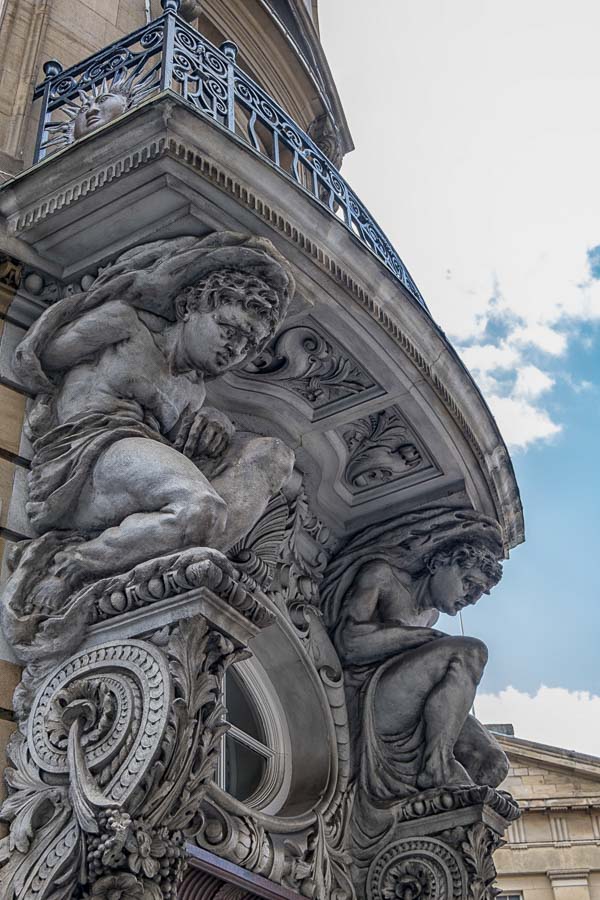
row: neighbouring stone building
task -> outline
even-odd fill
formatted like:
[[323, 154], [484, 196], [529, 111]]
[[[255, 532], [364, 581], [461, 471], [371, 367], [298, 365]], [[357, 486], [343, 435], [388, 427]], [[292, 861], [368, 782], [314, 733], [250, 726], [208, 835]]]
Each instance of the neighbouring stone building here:
[[600, 758], [520, 739], [509, 735], [501, 735], [500, 742], [509, 757], [511, 767], [508, 776], [502, 787], [511, 793], [518, 802], [522, 812], [522, 817], [510, 825], [505, 838], [507, 845], [496, 852], [495, 860], [499, 875], [498, 884], [504, 897], [522, 900], [596, 900], [600, 895]]
[[359, 900], [492, 900], [493, 855], [507, 827], [518, 828], [518, 806], [500, 786], [509, 767], [505, 753], [495, 737], [469, 714], [488, 656], [483, 642], [436, 631], [438, 616], [477, 602], [501, 579], [503, 561], [524, 536], [521, 502], [509, 454], [484, 399], [429, 310], [401, 258], [338, 169], [353, 143], [320, 42], [316, 0], [0, 0], [0, 538], [3, 558], [0, 613], [0, 726], [7, 792], [0, 815], [7, 828], [0, 846], [0, 896], [9, 900], [150, 900], [272, 897]]

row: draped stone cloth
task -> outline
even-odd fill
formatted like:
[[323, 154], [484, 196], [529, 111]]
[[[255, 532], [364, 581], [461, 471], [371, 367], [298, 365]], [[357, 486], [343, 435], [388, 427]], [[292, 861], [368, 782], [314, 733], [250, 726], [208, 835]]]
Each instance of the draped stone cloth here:
[[71, 515], [91, 471], [101, 455], [109, 446], [125, 438], [141, 437], [165, 443], [164, 439], [156, 429], [139, 421], [133, 415], [92, 413], [82, 418], [53, 428], [33, 442], [34, 451], [29, 482], [29, 498], [26, 509], [32, 523], [38, 532], [42, 533], [52, 529], [68, 529]]
[[382, 664], [346, 668], [344, 677], [351, 732], [351, 745], [355, 750], [355, 762], [360, 761], [360, 767], [354, 766], [355, 773], [359, 779], [361, 788], [371, 797], [376, 797], [381, 805], [392, 804], [416, 792], [416, 780], [421, 767], [424, 735], [422, 720], [416, 721], [412, 729], [389, 736], [380, 735], [376, 730], [374, 718], [375, 697], [381, 677], [396, 660], [393, 656]]
[[[352, 753], [351, 776], [356, 786], [353, 830], [356, 841], [366, 849], [386, 831], [394, 817], [394, 807], [418, 791], [416, 785], [425, 746], [425, 729], [421, 711], [416, 708], [411, 730], [391, 735], [379, 735], [375, 726], [375, 706], [379, 682], [388, 669], [398, 663], [399, 654], [387, 656], [368, 665], [354, 665], [347, 658], [344, 663], [345, 691], [349, 717]], [[370, 526], [350, 538], [330, 562], [321, 586], [321, 607], [325, 622], [335, 645], [349, 621], [345, 598], [361, 569], [368, 563], [381, 560], [426, 582], [428, 578], [427, 560], [432, 554], [458, 542], [486, 545], [495, 554], [502, 555], [502, 538], [497, 522], [468, 508], [432, 506], [401, 515], [393, 520]], [[438, 617], [433, 610], [418, 625], [430, 628]], [[400, 654], [407, 662], [412, 651], [407, 649]]]

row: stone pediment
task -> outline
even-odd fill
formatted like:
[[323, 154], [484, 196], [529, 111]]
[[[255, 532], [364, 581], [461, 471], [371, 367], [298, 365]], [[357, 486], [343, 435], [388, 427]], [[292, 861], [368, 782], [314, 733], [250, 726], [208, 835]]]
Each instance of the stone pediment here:
[[517, 798], [520, 805], [526, 808], [600, 804], [600, 758], [572, 751], [501, 735], [497, 736], [510, 761], [511, 769], [503, 787]]

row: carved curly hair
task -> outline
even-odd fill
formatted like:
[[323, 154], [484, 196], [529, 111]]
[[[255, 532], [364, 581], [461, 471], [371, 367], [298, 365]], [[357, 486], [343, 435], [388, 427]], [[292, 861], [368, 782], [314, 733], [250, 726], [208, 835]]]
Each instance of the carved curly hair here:
[[477, 568], [487, 577], [487, 592], [500, 581], [502, 574], [502, 566], [497, 559], [490, 551], [488, 547], [474, 543], [466, 543], [458, 542], [446, 547], [441, 547], [425, 560], [427, 569], [432, 572], [437, 565], [451, 565], [456, 563], [464, 569]]
[[224, 304], [231, 303], [239, 303], [245, 309], [256, 313], [266, 318], [271, 329], [274, 330], [279, 321], [281, 300], [276, 290], [254, 274], [229, 268], [224, 268], [212, 272], [195, 283], [183, 289], [178, 298], [185, 298], [190, 308], [205, 311], [211, 311]]

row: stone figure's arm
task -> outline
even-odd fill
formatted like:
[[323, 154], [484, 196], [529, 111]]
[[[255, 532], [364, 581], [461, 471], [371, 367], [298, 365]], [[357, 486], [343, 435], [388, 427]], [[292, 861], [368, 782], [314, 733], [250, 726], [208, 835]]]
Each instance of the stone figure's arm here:
[[233, 424], [225, 414], [213, 408], [203, 406], [201, 409], [190, 404], [182, 413], [175, 425], [167, 435], [173, 442], [174, 447], [191, 459], [206, 457], [211, 458], [217, 458], [223, 455], [228, 448], [232, 437], [235, 431]]
[[139, 323], [133, 308], [119, 301], [112, 301], [92, 310], [60, 329], [44, 348], [41, 357], [43, 365], [50, 370], [65, 370], [93, 357], [100, 350], [129, 338]]
[[390, 581], [393, 577], [389, 566], [381, 561], [364, 565], [345, 599], [345, 615], [343, 625], [336, 635], [336, 644], [343, 663], [357, 665], [363, 665], [382, 660], [407, 650], [413, 649], [438, 638], [443, 637], [443, 633], [431, 628], [407, 625], [397, 621], [382, 621], [378, 615], [380, 599], [390, 588], [395, 591], [402, 590], [399, 584], [390, 585]]

